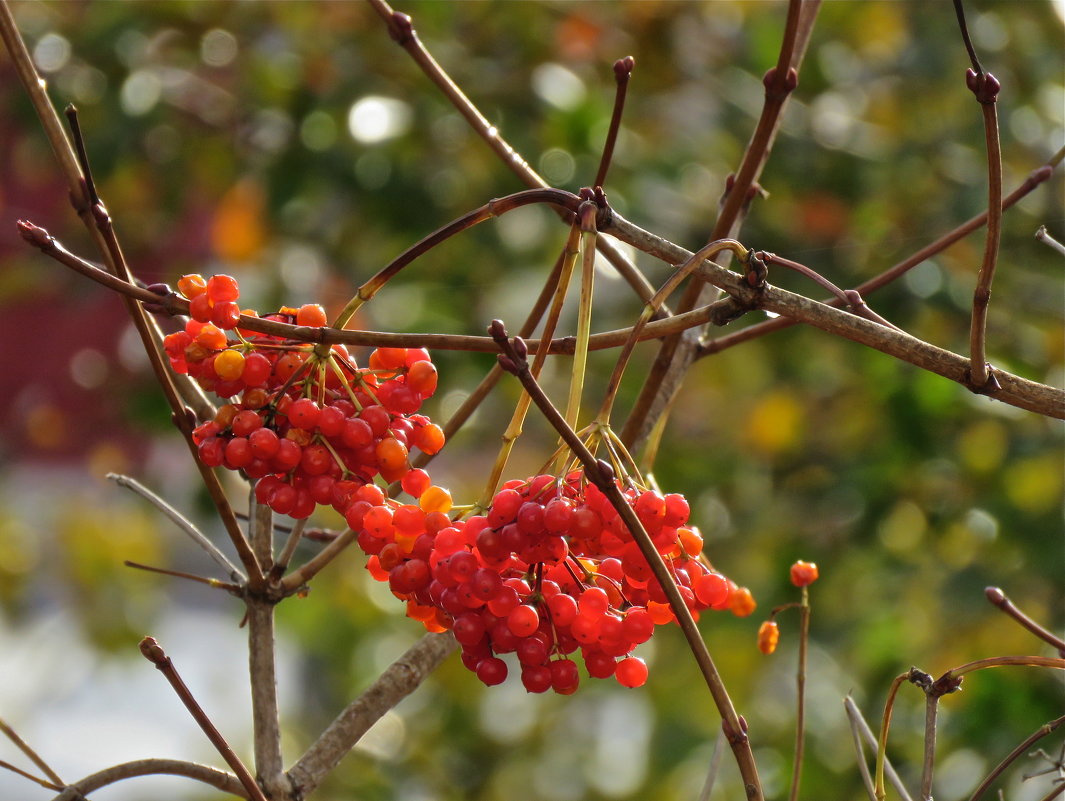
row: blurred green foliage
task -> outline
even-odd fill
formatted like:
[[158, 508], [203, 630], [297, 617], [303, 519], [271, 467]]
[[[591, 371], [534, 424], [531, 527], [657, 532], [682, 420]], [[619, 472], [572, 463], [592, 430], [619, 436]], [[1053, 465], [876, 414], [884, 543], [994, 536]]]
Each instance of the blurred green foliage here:
[[[983, 587], [998, 584], [1035, 618], [1060, 631], [1063, 625], [1062, 425], [971, 395], [957, 385], [818, 331], [794, 328], [697, 363], [671, 415], [654, 472], [662, 488], [687, 494], [714, 563], [754, 591], [761, 607], [751, 619], [706, 615], [701, 626], [751, 732], [770, 796], [782, 797], [790, 774], [796, 618], [782, 615], [783, 644], [772, 658], [757, 653], [754, 636], [763, 611], [795, 599], [786, 568], [796, 557], [819, 563], [823, 577], [812, 589], [811, 707], [804, 798], [862, 797], [841, 698], [849, 691], [875, 724], [891, 678], [915, 664], [935, 675], [976, 657], [1049, 651], [984, 601]], [[338, 310], [360, 282], [418, 238], [489, 199], [523, 188], [392, 41], [369, 5], [341, 2], [18, 3], [14, 11], [58, 104], [77, 103], [97, 181], [140, 278], [171, 281], [188, 271], [237, 274], [246, 301], [260, 310], [316, 300]], [[554, 184], [574, 191], [592, 178], [609, 118], [613, 59], [632, 53], [637, 63], [607, 193], [624, 216], [693, 250], [706, 240], [726, 177], [736, 166], [761, 106], [761, 74], [777, 60], [784, 3], [712, 2], [407, 3], [417, 30], [434, 55], [512, 145]], [[949, 3], [825, 3], [793, 98], [743, 234], [744, 243], [807, 263], [843, 287], [860, 283], [987, 206], [980, 112], [962, 81], [967, 62]], [[719, 722], [678, 631], [655, 637], [651, 681], [638, 692], [590, 681], [573, 698], [531, 697], [512, 685], [485, 690], [453, 659], [341, 765], [322, 798], [455, 800], [694, 799], [702, 785]], [[495, 316], [516, 328], [567, 233], [547, 212], [529, 208], [455, 238], [416, 262], [363, 311], [359, 324], [384, 330], [477, 333]], [[419, 632], [366, 576], [354, 552], [316, 579], [311, 597], [281, 605], [282, 630], [304, 664], [301, 716], [286, 723], [292, 757]], [[103, 511], [87, 504], [62, 509], [57, 539], [71, 570], [17, 557], [26, 536], [14, 521], [0, 525], [0, 599], [13, 611], [31, 604], [27, 569], [76, 589], [70, 601], [100, 646], [113, 648], [133, 630], [147, 630], [173, 586], [115, 573], [118, 560], [161, 558], [142, 518], [112, 538]], [[6, 309], [41, 303], [40, 330], [78, 310], [54, 295], [99, 296], [108, 315], [122, 315], [121, 306], [15, 243], [12, 219], [28, 216], [90, 255], [33, 116], [2, 57], [0, 300]], [[973, 36], [984, 63], [1004, 84], [999, 104], [1007, 192], [1063, 145], [1061, 19], [1050, 2], [970, 3]], [[1063, 239], [1061, 171], [1006, 215], [988, 334], [992, 364], [1060, 386], [1064, 348], [1060, 257], [1031, 237], [1041, 223]], [[960, 798], [1018, 741], [1061, 710], [1061, 680], [1021, 668], [972, 675], [963, 694], [944, 699], [938, 750], [944, 762], [942, 798]], [[984, 240], [977, 233], [866, 300], [916, 337], [965, 353], [969, 307]], [[435, 463], [434, 475], [462, 501], [476, 499], [517, 392], [507, 381]], [[436, 353], [443, 381], [429, 411], [444, 416], [491, 365], [491, 357]], [[901, 771], [914, 785], [921, 754], [921, 698], [905, 688], [891, 741]], [[174, 438], [144, 410], [163, 406], [147, 378], [134, 367], [128, 406], [117, 411], [128, 439]], [[640, 307], [620, 281], [600, 274], [595, 329], [627, 326]], [[555, 446], [544, 424], [530, 418], [508, 476], [534, 471]], [[161, 485], [191, 486], [187, 464], [141, 460], [145, 449], [125, 443], [128, 456]], [[620, 423], [655, 351], [643, 345], [616, 405]], [[92, 466], [121, 435], [106, 429], [79, 432]], [[595, 406], [614, 357], [595, 355], [585, 397]], [[737, 797], [735, 769], [726, 758], [715, 799]], [[772, 282], [819, 298], [819, 289], [794, 276], [774, 274]], [[547, 385], [561, 397], [567, 365], [560, 360]], [[667, 268], [638, 256], [653, 283], [664, 280]], [[1014, 801], [1046, 792], [1017, 788], [1017, 774], [1007, 797]]]

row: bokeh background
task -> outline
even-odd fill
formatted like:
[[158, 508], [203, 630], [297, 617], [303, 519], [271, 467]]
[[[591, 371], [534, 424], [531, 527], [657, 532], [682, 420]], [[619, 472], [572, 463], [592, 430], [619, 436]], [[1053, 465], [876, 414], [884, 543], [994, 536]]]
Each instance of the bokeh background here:
[[[791, 760], [797, 618], [782, 614], [783, 645], [768, 659], [755, 649], [755, 631], [769, 608], [797, 599], [786, 569], [797, 557], [818, 562], [823, 577], [814, 587], [805, 798], [863, 798], [841, 698], [850, 692], [875, 725], [891, 678], [914, 664], [936, 675], [965, 661], [998, 654], [1051, 652], [984, 601], [983, 587], [998, 584], [1034, 617], [1060, 632], [1065, 624], [1062, 425], [975, 396], [947, 381], [818, 331], [792, 328], [698, 362], [671, 417], [654, 471], [662, 487], [688, 496], [714, 562], [756, 593], [754, 616], [705, 615], [700, 626], [751, 730], [769, 798], [785, 795]], [[487, 200], [522, 188], [389, 37], [369, 5], [349, 2], [13, 3], [16, 17], [57, 105], [78, 105], [97, 182], [139, 277], [170, 282], [187, 271], [238, 276], [245, 302], [263, 310], [315, 300], [339, 310], [358, 284], [417, 238]], [[213, 565], [147, 505], [104, 479], [108, 470], [133, 474], [220, 536], [117, 299], [30, 250], [16, 238], [14, 220], [27, 217], [93, 258], [46, 143], [4, 53], [0, 57], [0, 360], [7, 387], [0, 398], [0, 713], [69, 781], [118, 761], [153, 756], [219, 761], [135, 646], [143, 634], [157, 635], [229, 739], [247, 755], [250, 729], [240, 604], [224, 594], [123, 568], [124, 558], [210, 574]], [[613, 99], [612, 61], [630, 53], [637, 63], [607, 194], [626, 217], [693, 250], [707, 239], [727, 174], [735, 168], [761, 106], [761, 75], [776, 59], [786, 7], [783, 2], [406, 2], [421, 38], [507, 139], [554, 185], [574, 191], [593, 178]], [[797, 89], [741, 239], [808, 264], [844, 287], [858, 284], [984, 208], [987, 183], [980, 112], [962, 81], [967, 62], [949, 3], [826, 2]], [[719, 721], [678, 630], [665, 630], [645, 650], [652, 679], [636, 692], [590, 680], [571, 698], [528, 696], [516, 681], [486, 691], [454, 658], [370, 733], [321, 791], [321, 798], [422, 801], [697, 799], [713, 752]], [[420, 633], [350, 552], [316, 580], [310, 597], [281, 606], [280, 679], [288, 760]], [[413, 264], [366, 308], [359, 324], [384, 330], [479, 333], [493, 316], [517, 326], [567, 233], [548, 212], [531, 207], [464, 234]], [[985, 65], [1004, 85], [999, 101], [1007, 192], [1065, 142], [1061, 3], [1016, 0], [968, 4], [973, 39]], [[988, 331], [992, 364], [1059, 387], [1063, 382], [1062, 258], [1032, 237], [1039, 224], [1065, 240], [1061, 171], [1006, 215]], [[975, 675], [942, 704], [936, 798], [961, 799], [1023, 737], [1062, 711], [1061, 677], [1014, 667]], [[977, 233], [868, 299], [877, 310], [919, 337], [965, 353], [972, 291], [984, 243]], [[517, 393], [506, 382], [434, 464], [434, 476], [462, 502], [477, 499]], [[919, 772], [924, 699], [905, 687], [897, 704], [890, 752], [912, 787]], [[442, 387], [427, 411], [446, 418], [491, 364], [490, 357], [437, 352]], [[603, 269], [597, 278], [596, 330], [628, 325], [640, 311], [624, 284]], [[149, 779], [101, 790], [100, 799], [218, 797], [183, 780]], [[531, 418], [507, 476], [529, 475], [555, 447], [545, 425]], [[1049, 780], [1020, 781], [1043, 764], [1024, 760], [1002, 785], [1010, 801], [1043, 797]], [[645, 374], [653, 347], [640, 348], [616, 410], [620, 423]], [[50, 793], [0, 771], [0, 797], [46, 799]], [[595, 355], [585, 397], [595, 407], [614, 359]], [[712, 799], [737, 798], [736, 769], [726, 754]], [[778, 273], [772, 282], [819, 298], [817, 287]], [[551, 391], [564, 393], [566, 361], [548, 374]], [[664, 266], [636, 257], [655, 283], [666, 278]], [[24, 764], [12, 745], [0, 744], [0, 758]]]

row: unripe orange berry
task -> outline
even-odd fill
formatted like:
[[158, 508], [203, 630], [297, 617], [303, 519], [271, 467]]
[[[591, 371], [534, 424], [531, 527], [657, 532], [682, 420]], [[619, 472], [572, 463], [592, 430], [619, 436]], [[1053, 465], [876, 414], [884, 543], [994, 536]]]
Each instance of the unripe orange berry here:
[[728, 600], [729, 608], [732, 613], [738, 617], [745, 617], [750, 615], [755, 609], [757, 605], [750, 590], [745, 587], [738, 587], [729, 593]]
[[178, 291], [189, 300], [203, 293], [206, 289], [207, 283], [203, 276], [198, 274], [189, 274], [181, 277], [177, 284]]
[[419, 499], [419, 505], [422, 510], [427, 513], [436, 512], [446, 513], [452, 508], [452, 497], [448, 490], [442, 487], [435, 486], [431, 486], [423, 492]]
[[809, 585], [818, 579], [819, 575], [818, 566], [814, 563], [806, 562], [802, 560], [798, 560], [790, 567], [790, 578], [792, 583], [796, 586], [801, 587]]
[[296, 321], [297, 325], [314, 327], [321, 327], [326, 325], [327, 319], [326, 313], [323, 307], [318, 304], [305, 304], [298, 309], [296, 316]]
[[216, 358], [214, 362], [214, 369], [220, 378], [227, 381], [233, 381], [239, 379], [244, 371], [245, 357], [239, 350], [231, 349], [227, 349], [220, 353]]
[[758, 632], [758, 645], [759, 649], [762, 653], [767, 655], [772, 654], [775, 650], [779, 641], [779, 628], [775, 621], [769, 620], [762, 623]]

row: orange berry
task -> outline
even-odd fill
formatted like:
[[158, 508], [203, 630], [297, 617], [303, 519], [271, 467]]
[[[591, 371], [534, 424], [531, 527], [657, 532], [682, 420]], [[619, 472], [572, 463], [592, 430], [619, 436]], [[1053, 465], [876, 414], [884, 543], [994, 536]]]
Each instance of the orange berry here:
[[221, 350], [227, 347], [227, 342], [226, 333], [213, 324], [205, 324], [196, 336], [196, 342], [211, 350]]
[[776, 621], [768, 620], [761, 624], [758, 633], [758, 648], [764, 654], [768, 655], [773, 653], [777, 646], [780, 634]]
[[395, 471], [407, 465], [408, 450], [404, 444], [394, 437], [386, 437], [379, 442], [375, 448], [375, 453], [379, 466], [383, 472], [388, 471]]
[[447, 513], [451, 508], [453, 504], [450, 492], [446, 488], [435, 486], [431, 486], [422, 493], [419, 499], [419, 507], [426, 513], [436, 512]]
[[806, 562], [802, 560], [798, 560], [790, 567], [790, 578], [792, 583], [796, 586], [801, 587], [809, 585], [818, 579], [819, 575], [818, 566], [814, 563]]
[[218, 355], [214, 362], [214, 367], [215, 371], [221, 379], [228, 381], [233, 381], [239, 379], [244, 371], [245, 357], [239, 350], [231, 349], [227, 349]]
[[696, 557], [701, 553], [703, 546], [703, 539], [698, 532], [688, 528], [680, 528], [678, 532], [680, 543], [686, 554], [692, 557]]
[[412, 444], [423, 452], [429, 455], [436, 454], [445, 445], [445, 436], [441, 427], [434, 423], [430, 423], [416, 429], [413, 435], [413, 440]]
[[750, 590], [745, 587], [738, 587], [729, 593], [728, 600], [729, 610], [738, 617], [746, 617], [753, 613], [757, 605]]
[[322, 306], [318, 304], [305, 304], [299, 308], [296, 314], [296, 324], [301, 326], [320, 327], [325, 326], [327, 322], [326, 312]]
[[190, 300], [206, 291], [207, 283], [203, 276], [198, 274], [188, 274], [181, 277], [177, 284], [178, 291], [185, 297]]

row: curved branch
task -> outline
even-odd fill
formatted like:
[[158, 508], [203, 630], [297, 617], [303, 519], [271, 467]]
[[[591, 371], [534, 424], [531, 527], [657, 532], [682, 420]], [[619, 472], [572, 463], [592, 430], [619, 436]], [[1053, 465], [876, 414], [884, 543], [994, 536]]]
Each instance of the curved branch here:
[[181, 776], [207, 784], [221, 791], [244, 799], [248, 798], [247, 792], [234, 775], [210, 766], [197, 763], [173, 759], [151, 758], [123, 763], [104, 769], [68, 786], [52, 801], [82, 801], [85, 795], [104, 787], [126, 779], [154, 775], [168, 775]]

